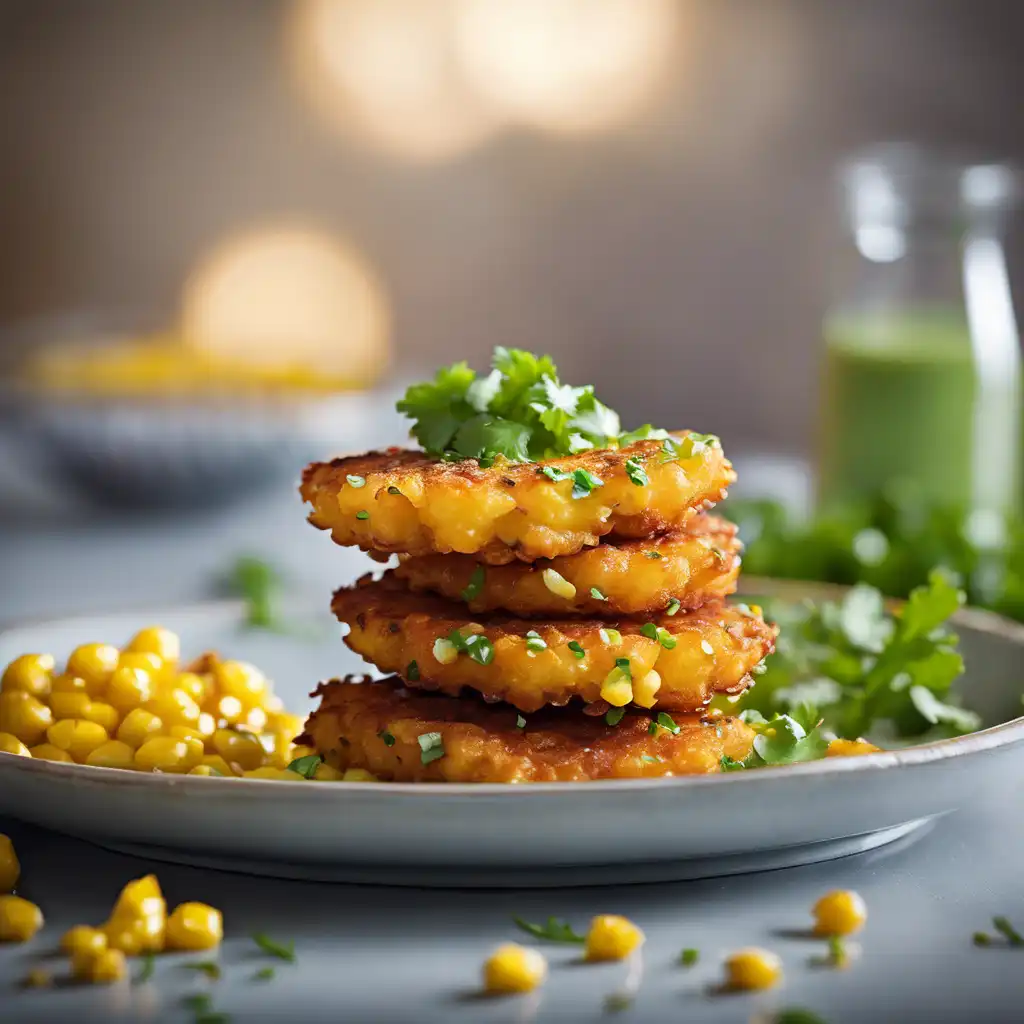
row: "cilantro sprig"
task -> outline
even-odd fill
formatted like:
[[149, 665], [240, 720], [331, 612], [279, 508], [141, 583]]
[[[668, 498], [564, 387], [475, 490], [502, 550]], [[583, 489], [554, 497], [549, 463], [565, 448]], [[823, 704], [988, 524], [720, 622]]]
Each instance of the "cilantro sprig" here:
[[551, 916], [547, 920], [544, 924], [532, 923], [514, 915], [512, 919], [518, 928], [538, 939], [551, 942], [575, 944], [581, 944], [585, 942], [585, 936], [578, 934], [567, 921]]
[[[561, 383], [555, 364], [549, 356], [539, 356], [520, 349], [494, 348], [491, 373], [481, 377], [463, 361], [439, 370], [433, 380], [411, 385], [397, 405], [398, 410], [413, 421], [412, 434], [427, 453], [455, 459], [478, 459], [490, 464], [498, 455], [519, 463], [575, 454], [590, 449], [624, 445], [646, 437], [668, 437], [648, 426], [623, 435], [618, 414], [598, 400], [591, 385], [579, 387]], [[598, 485], [575, 479], [573, 488], [588, 494]]]

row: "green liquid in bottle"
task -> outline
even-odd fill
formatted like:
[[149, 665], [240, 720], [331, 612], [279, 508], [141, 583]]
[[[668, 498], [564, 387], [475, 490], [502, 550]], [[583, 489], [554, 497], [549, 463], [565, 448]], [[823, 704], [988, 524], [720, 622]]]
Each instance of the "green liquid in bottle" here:
[[[843, 316], [828, 321], [825, 329], [826, 357], [820, 446], [819, 502], [824, 508], [872, 496], [893, 481], [912, 481], [926, 498], [940, 504], [969, 504], [974, 498], [976, 407], [980, 390], [966, 319], [953, 311], [936, 310], [895, 314]], [[1019, 384], [1012, 373], [999, 387], [1016, 389]], [[1007, 502], [1015, 505], [1017, 498], [1012, 482], [1007, 489]]]

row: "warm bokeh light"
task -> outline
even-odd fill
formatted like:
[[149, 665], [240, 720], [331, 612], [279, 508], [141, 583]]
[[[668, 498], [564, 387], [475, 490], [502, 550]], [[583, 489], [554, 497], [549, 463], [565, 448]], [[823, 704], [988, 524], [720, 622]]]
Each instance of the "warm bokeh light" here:
[[347, 130], [355, 129], [385, 150], [414, 161], [439, 161], [457, 155], [484, 140], [500, 125], [498, 113], [466, 81], [455, 50], [452, 0], [296, 0], [290, 27], [290, 61], [297, 81], [311, 103], [334, 123]]
[[356, 250], [322, 231], [297, 225], [279, 225], [249, 230], [226, 239], [201, 260], [186, 284], [182, 312], [182, 334], [187, 344], [216, 359], [259, 366], [311, 368], [324, 375], [355, 386], [374, 381], [388, 363], [390, 323], [387, 298], [367, 260]]
[[605, 129], [622, 123], [649, 101], [662, 81], [676, 51], [678, 33], [677, 0], [459, 0], [455, 28], [457, 45], [467, 76], [476, 89], [509, 116], [541, 128], [558, 132], [584, 132]]

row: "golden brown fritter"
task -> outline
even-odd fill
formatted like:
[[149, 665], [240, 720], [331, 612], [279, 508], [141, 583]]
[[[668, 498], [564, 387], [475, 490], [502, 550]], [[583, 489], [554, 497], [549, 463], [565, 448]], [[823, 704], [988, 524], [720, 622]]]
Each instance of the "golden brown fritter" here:
[[719, 518], [698, 514], [680, 529], [649, 540], [609, 540], [576, 554], [526, 563], [516, 562], [503, 566], [484, 566], [468, 555], [434, 555], [403, 557], [394, 574], [415, 591], [431, 591], [455, 601], [465, 601], [472, 612], [503, 611], [523, 617], [563, 617], [649, 614], [671, 608], [687, 610], [735, 592], [740, 565], [740, 544], [735, 526]]
[[749, 755], [755, 733], [737, 718], [677, 714], [672, 722], [679, 732], [654, 724], [651, 713], [628, 711], [617, 725], [609, 725], [604, 718], [584, 715], [577, 709], [547, 709], [525, 718], [508, 705], [487, 705], [478, 698], [451, 698], [403, 689], [403, 681], [393, 678], [376, 682], [345, 680], [322, 684], [313, 695], [322, 697], [319, 708], [307, 720], [305, 741], [314, 746], [336, 769], [363, 768], [384, 780], [406, 782], [521, 783], [651, 777], [717, 772], [724, 754], [739, 761]]
[[[356, 545], [366, 550], [419, 555], [454, 552], [473, 555], [479, 560], [493, 565], [573, 554], [611, 534], [623, 537], [646, 537], [679, 527], [693, 512], [721, 499], [736, 476], [719, 445], [690, 440], [677, 434], [678, 457], [666, 456], [662, 440], [641, 440], [621, 449], [590, 451], [541, 463], [514, 463], [501, 459], [485, 469], [474, 460], [446, 462], [417, 451], [394, 449], [307, 466], [299, 492], [312, 507], [310, 523], [331, 533], [338, 545]], [[602, 481], [587, 493], [570, 475], [581, 470]]]
[[[576, 696], [587, 703], [606, 702], [620, 706], [633, 701], [645, 707], [699, 712], [715, 693], [739, 694], [749, 685], [751, 672], [773, 649], [777, 631], [752, 610], [715, 600], [694, 611], [634, 618], [533, 621], [498, 615], [470, 616], [465, 607], [430, 594], [413, 594], [390, 572], [377, 582], [367, 575], [354, 586], [337, 591], [331, 606], [337, 618], [350, 626], [346, 644], [384, 672], [397, 673], [416, 687], [458, 695], [463, 687], [470, 687], [489, 699], [504, 700], [529, 713], [547, 704], [563, 705]], [[466, 650], [460, 653], [449, 638], [455, 632]]]

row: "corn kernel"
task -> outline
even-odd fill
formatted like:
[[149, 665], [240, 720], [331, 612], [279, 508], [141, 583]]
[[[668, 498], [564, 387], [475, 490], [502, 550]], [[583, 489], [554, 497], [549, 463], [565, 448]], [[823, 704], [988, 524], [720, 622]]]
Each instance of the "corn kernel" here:
[[74, 760], [69, 753], [49, 743], [44, 743], [29, 748], [31, 756], [36, 759], [45, 760], [63, 763], [74, 763]]
[[0, 895], [0, 942], [25, 942], [32, 938], [43, 925], [43, 916], [39, 907], [22, 897], [11, 895]]
[[208, 754], [203, 756], [200, 766], [209, 768], [216, 773], [228, 777], [236, 776], [238, 773], [228, 764], [224, 758], [217, 754]]
[[81, 677], [85, 681], [88, 692], [93, 696], [98, 696], [106, 685], [111, 675], [118, 665], [119, 652], [113, 645], [101, 643], [91, 643], [79, 646], [69, 656], [66, 667], [67, 674]]
[[212, 715], [202, 711], [195, 725], [195, 731], [201, 735], [206, 740], [211, 739], [216, 729], [216, 721]]
[[49, 694], [55, 662], [51, 654], [24, 654], [13, 660], [6, 668], [0, 681], [0, 691], [20, 690], [28, 693], [37, 698], [43, 698]]
[[500, 945], [485, 963], [483, 969], [484, 987], [487, 992], [494, 994], [509, 994], [529, 992], [537, 987], [545, 980], [547, 973], [547, 965], [544, 955], [537, 950], [514, 943]]
[[134, 765], [134, 750], [127, 744], [118, 740], [109, 740], [90, 752], [85, 760], [85, 764], [98, 767], [125, 769], [132, 769]]
[[189, 770], [187, 774], [192, 776], [213, 777], [223, 774], [216, 770], [212, 767], [201, 763]]
[[122, 664], [112, 673], [104, 694], [105, 701], [123, 715], [151, 700], [153, 695], [153, 686], [150, 674], [143, 669], [127, 666]]
[[241, 702], [236, 697], [229, 696], [216, 698], [211, 705], [213, 717], [224, 720], [231, 724], [236, 724], [243, 718], [245, 711]]
[[181, 740], [170, 737], [158, 736], [145, 741], [135, 752], [135, 766], [141, 770], [184, 774], [201, 762], [204, 751], [202, 743], [192, 740]]
[[194, 740], [200, 743], [204, 743], [205, 737], [200, 733], [198, 729], [192, 727], [179, 725], [173, 725], [166, 734], [176, 739]]
[[165, 663], [176, 664], [180, 657], [180, 641], [178, 636], [168, 629], [158, 626], [152, 626], [140, 630], [127, 645], [126, 650], [130, 652], [142, 652], [155, 654]]
[[190, 672], [185, 672], [177, 675], [174, 680], [174, 687], [188, 693], [197, 703], [201, 703], [205, 700], [207, 692], [207, 684], [201, 676]]
[[615, 915], [601, 915], [593, 918], [586, 938], [585, 955], [587, 960], [595, 961], [624, 959], [641, 946], [645, 940], [644, 932], [627, 918]]
[[757, 948], [746, 948], [730, 955], [725, 962], [725, 983], [727, 988], [735, 990], [755, 990], [771, 988], [782, 980], [783, 972], [781, 959], [772, 952]]
[[[312, 778], [316, 781], [326, 782], [335, 781], [341, 781], [346, 778], [347, 772], [341, 772], [336, 768], [322, 761], [316, 768]], [[355, 778], [348, 781], [360, 781]], [[375, 778], [371, 780], [361, 780], [364, 781], [375, 781]], [[371, 775], [367, 771], [366, 775]]]
[[[342, 781], [349, 782], [375, 782], [379, 781], [378, 777], [372, 773], [362, 768], [348, 768], [343, 774]], [[317, 772], [322, 767], [331, 767], [322, 764], [318, 767]]]
[[101, 726], [110, 734], [115, 732], [121, 720], [121, 715], [112, 705], [102, 702], [92, 701], [84, 716], [87, 721], [95, 723]]
[[166, 933], [167, 947], [174, 950], [191, 951], [207, 950], [220, 944], [223, 934], [222, 912], [212, 907], [198, 902], [189, 902], [178, 905], [168, 919]]
[[278, 711], [270, 711], [267, 718], [267, 729], [274, 733], [286, 736], [291, 740], [302, 733], [304, 729], [304, 721], [300, 716]]
[[0, 692], [0, 731], [13, 735], [23, 743], [31, 747], [42, 740], [48, 727], [54, 722], [51, 710], [44, 704], [27, 692], [19, 690]]
[[216, 664], [213, 674], [214, 683], [222, 695], [236, 697], [245, 708], [260, 706], [267, 688], [267, 679], [254, 665], [242, 662], [229, 660]]
[[93, 701], [85, 691], [81, 690], [77, 692], [53, 692], [49, 699], [50, 708], [54, 719], [61, 720], [85, 719], [90, 712]]
[[826, 757], [848, 756], [858, 756], [878, 752], [880, 748], [863, 739], [851, 740], [837, 738], [830, 742], [826, 751]]
[[112, 948], [105, 950], [98, 954], [77, 954], [72, 961], [72, 972], [74, 977], [81, 982], [96, 984], [108, 984], [122, 980], [127, 974], [127, 965], [124, 953], [117, 949]]
[[568, 600], [574, 599], [577, 592], [575, 586], [555, 570], [549, 568], [542, 571], [542, 578], [544, 585], [548, 591], [561, 598]]
[[120, 891], [112, 912], [112, 918], [151, 915], [162, 912], [161, 908], [165, 908], [164, 898], [157, 877], [153, 874], [148, 874], [125, 884]]
[[603, 700], [615, 707], [623, 707], [629, 704], [633, 699], [633, 686], [621, 668], [616, 667], [607, 676], [601, 686], [600, 695]]
[[244, 776], [248, 778], [255, 778], [268, 779], [280, 781], [302, 781], [304, 777], [295, 772], [270, 766], [263, 766], [255, 769], [244, 771]]
[[652, 669], [634, 684], [633, 691], [633, 699], [636, 704], [645, 708], [652, 708], [655, 704], [662, 680], [660, 675], [657, 671]]
[[0, 734], [0, 752], [10, 754], [21, 756], [31, 756], [28, 747], [15, 736], [9, 733], [4, 732]]
[[53, 978], [49, 971], [41, 968], [33, 968], [26, 974], [21, 983], [23, 988], [43, 988], [50, 987], [53, 983]]
[[858, 932], [864, 925], [867, 919], [867, 907], [862, 897], [854, 891], [846, 890], [833, 890], [822, 897], [815, 903], [812, 911], [815, 919], [814, 934], [843, 936]]
[[246, 772], [262, 767], [265, 757], [265, 752], [260, 742], [254, 735], [229, 729], [217, 729], [213, 736], [213, 744], [217, 753], [230, 763], [236, 763]]
[[66, 719], [54, 723], [47, 731], [47, 739], [53, 745], [69, 753], [75, 761], [82, 762], [95, 749], [108, 741], [108, 734], [102, 726], [90, 721], [74, 719]]
[[237, 723], [241, 727], [253, 733], [260, 733], [265, 729], [267, 718], [266, 712], [261, 707], [255, 707], [244, 710]]
[[176, 725], [195, 725], [198, 721], [201, 712], [199, 706], [189, 694], [182, 690], [172, 689], [159, 693], [146, 704], [146, 709], [160, 717], [167, 726]]
[[140, 671], [146, 674], [155, 685], [167, 676], [167, 669], [163, 661], [157, 654], [150, 652], [125, 651], [121, 653], [118, 663], [118, 667]]
[[0, 893], [7, 893], [13, 890], [16, 886], [20, 876], [20, 863], [11, 840], [6, 834], [0, 834]]
[[117, 731], [117, 739], [135, 749], [139, 748], [149, 739], [160, 734], [163, 730], [164, 724], [160, 718], [145, 709], [137, 708], [128, 712]]
[[164, 949], [166, 918], [165, 907], [163, 901], [150, 900], [155, 905], [159, 903], [159, 911], [152, 913], [132, 916], [125, 914], [119, 915], [115, 914], [102, 928], [109, 948], [118, 950], [131, 958], [146, 953], [160, 952]]
[[63, 673], [54, 677], [51, 686], [51, 695], [62, 693], [78, 693], [88, 696], [88, 689], [85, 680], [77, 676]]
[[84, 925], [78, 925], [66, 932], [61, 940], [61, 949], [70, 955], [83, 954], [98, 954], [107, 948], [107, 936], [102, 930]]

